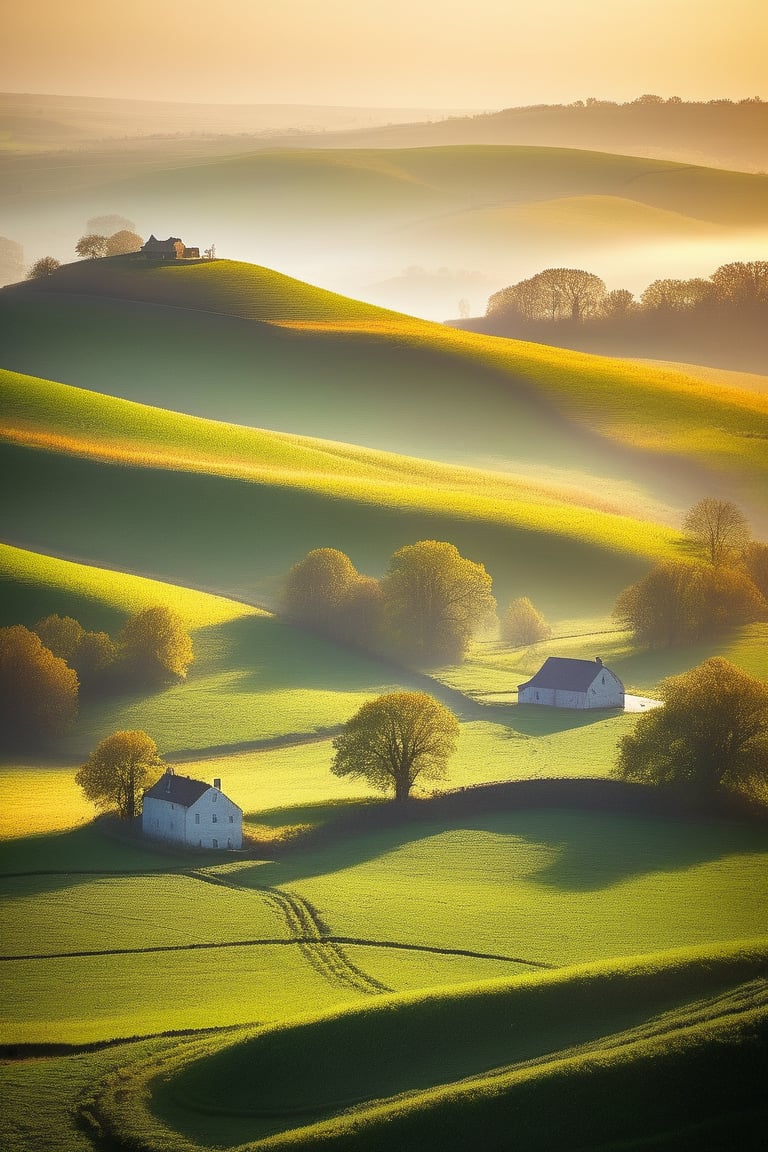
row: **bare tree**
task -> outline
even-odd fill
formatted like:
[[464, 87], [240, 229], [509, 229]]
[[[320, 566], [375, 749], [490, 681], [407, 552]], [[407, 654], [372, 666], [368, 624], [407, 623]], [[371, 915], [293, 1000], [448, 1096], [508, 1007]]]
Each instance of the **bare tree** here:
[[714, 567], [728, 563], [744, 550], [750, 538], [750, 532], [746, 519], [736, 505], [731, 502], [713, 497], [705, 497], [692, 507], [685, 517], [683, 527], [695, 540]]

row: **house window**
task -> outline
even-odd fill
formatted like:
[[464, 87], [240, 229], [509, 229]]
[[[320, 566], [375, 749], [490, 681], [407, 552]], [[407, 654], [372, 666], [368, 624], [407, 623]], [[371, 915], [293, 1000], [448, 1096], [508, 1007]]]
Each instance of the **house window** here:
[[602, 683], [604, 686], [605, 682], [605, 676], [603, 673], [602, 678]]
[[234, 819], [233, 815], [230, 815], [229, 818], [229, 823], [234, 823]]
[[213, 802], [216, 802], [218, 798], [218, 794], [215, 790], [213, 796]]
[[535, 699], [538, 703], [539, 699], [539, 693], [537, 690], [535, 693]]
[[200, 814], [196, 812], [195, 817], [195, 823], [198, 824], [200, 823]]
[[215, 823], [216, 823], [218, 819], [216, 814], [213, 814], [212, 817], [212, 822]]
[[214, 848], [218, 848], [218, 840], [214, 838], [212, 841], [212, 847]]

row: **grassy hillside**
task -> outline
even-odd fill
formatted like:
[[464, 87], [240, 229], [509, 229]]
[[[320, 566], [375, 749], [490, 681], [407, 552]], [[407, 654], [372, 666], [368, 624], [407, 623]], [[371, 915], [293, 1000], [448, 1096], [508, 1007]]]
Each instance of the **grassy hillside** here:
[[[663, 954], [639, 963], [626, 962], [389, 1000], [239, 1036], [198, 1041], [167, 1057], [143, 1062], [125, 1077], [111, 1077], [95, 1104], [100, 1120], [150, 1150], [234, 1145], [256, 1138], [255, 1147], [324, 1147], [356, 1149], [390, 1146], [393, 1138], [400, 1148], [466, 1148], [472, 1134], [482, 1129], [484, 1146], [506, 1149], [511, 1134], [531, 1149], [550, 1148], [555, 1125], [560, 1148], [595, 1147], [597, 1141], [668, 1134], [691, 1123], [691, 1104], [704, 1131], [731, 1112], [738, 1130], [750, 1131], [738, 1113], [752, 1105], [759, 1078], [754, 1065], [765, 1047], [765, 948], [755, 945], [701, 953]], [[725, 1088], [719, 1055], [727, 1051], [740, 1070]], [[663, 1092], [651, 1108], [648, 1088], [658, 1083]], [[675, 1076], [676, 1093], [665, 1092], [670, 1075]]]

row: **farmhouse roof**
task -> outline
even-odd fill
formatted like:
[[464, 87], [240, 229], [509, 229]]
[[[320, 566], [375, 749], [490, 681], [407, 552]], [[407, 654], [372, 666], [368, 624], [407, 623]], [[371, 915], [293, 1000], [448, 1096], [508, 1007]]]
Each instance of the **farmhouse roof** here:
[[212, 786], [204, 782], [184, 776], [179, 776], [172, 772], [167, 772], [145, 793], [146, 797], [168, 801], [186, 808], [190, 807]]
[[603, 666], [602, 662], [560, 657], [548, 657], [535, 675], [526, 683], [519, 685], [519, 689], [530, 687], [558, 689], [582, 692], [588, 689]]
[[148, 239], [143, 246], [143, 250], [146, 250], [175, 252], [175, 245], [181, 242], [178, 237], [170, 237], [165, 240], [160, 240], [152, 234]]

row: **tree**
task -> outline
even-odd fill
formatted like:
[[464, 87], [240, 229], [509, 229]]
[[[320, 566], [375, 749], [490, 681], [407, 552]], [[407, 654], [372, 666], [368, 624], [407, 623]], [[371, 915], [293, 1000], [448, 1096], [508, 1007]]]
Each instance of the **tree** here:
[[625, 318], [636, 309], [636, 303], [632, 292], [626, 289], [616, 289], [607, 293], [603, 302], [603, 313], [610, 318], [617, 319]]
[[124, 229], [109, 236], [106, 243], [106, 248], [105, 255], [110, 256], [128, 254], [136, 252], [140, 250], [143, 244], [143, 238], [136, 233], [126, 229]]
[[56, 656], [66, 661], [70, 666], [74, 668], [74, 660], [84, 633], [82, 625], [75, 619], [71, 617], [52, 614], [38, 621], [34, 628], [35, 633], [39, 636], [43, 644]]
[[749, 541], [750, 533], [746, 519], [736, 505], [731, 502], [713, 497], [705, 497], [690, 509], [683, 522], [683, 527], [691, 536], [712, 565], [716, 566], [732, 562], [743, 550]]
[[105, 675], [113, 668], [117, 654], [115, 644], [106, 632], [85, 631], [75, 618], [53, 614], [38, 621], [34, 629], [44, 645], [76, 671], [82, 689], [91, 688], [103, 684]]
[[147, 607], [127, 619], [117, 638], [118, 655], [121, 663], [130, 676], [151, 681], [166, 680], [170, 678], [184, 679], [194, 658], [192, 642], [181, 616], [170, 608], [163, 606]]
[[423, 692], [395, 692], [380, 697], [363, 705], [347, 723], [343, 731], [333, 742], [335, 754], [331, 769], [334, 775], [365, 779], [380, 792], [393, 789], [396, 801], [406, 801], [417, 778], [437, 780], [447, 777], [447, 760], [455, 751], [459, 730], [458, 722], [452, 712]]
[[483, 565], [462, 557], [455, 546], [446, 542], [426, 540], [402, 548], [393, 554], [388, 571], [382, 582], [383, 602], [383, 623], [386, 638], [400, 655], [417, 664], [431, 664], [453, 662], [463, 659], [472, 635], [493, 620], [497, 604], [492, 594], [492, 580]]
[[289, 570], [285, 582], [282, 602], [286, 614], [326, 633], [335, 633], [339, 626], [345, 601], [359, 575], [351, 560], [345, 553], [333, 548], [319, 548], [311, 551]]
[[164, 763], [159, 756], [155, 742], [142, 730], [117, 732], [101, 741], [86, 763], [79, 768], [74, 779], [82, 789], [86, 798], [101, 809], [116, 809], [120, 819], [131, 820], [141, 812], [143, 792], [159, 779], [165, 769]]
[[715, 568], [711, 565], [681, 561], [667, 561], [657, 566], [637, 583], [630, 586], [619, 595], [613, 612], [623, 627], [633, 632], [637, 641], [652, 648], [661, 648], [692, 643], [725, 629], [765, 618], [768, 606], [745, 571], [728, 568]]
[[50, 256], [46, 256], [36, 261], [32, 266], [27, 274], [27, 279], [31, 280], [36, 279], [42, 279], [52, 276], [61, 266], [61, 262], [55, 258]]
[[652, 282], [642, 293], [641, 300], [643, 308], [650, 310], [685, 311], [696, 307], [713, 297], [713, 288], [711, 282], [700, 278], [694, 278], [689, 280], [661, 279]]
[[119, 214], [113, 213], [90, 218], [86, 223], [86, 232], [109, 236], [121, 231], [134, 232], [136, 227], [133, 221]]
[[709, 794], [721, 785], [749, 785], [768, 776], [768, 686], [739, 669], [723, 658], [714, 657], [688, 672], [662, 681], [659, 692], [665, 705], [640, 717], [633, 732], [620, 739], [616, 774], [625, 779], [661, 784], [685, 784]]
[[95, 233], [91, 233], [83, 236], [79, 239], [75, 247], [76, 254], [83, 258], [93, 259], [102, 257], [106, 254], [108, 241], [106, 236]]
[[719, 301], [738, 307], [761, 305], [768, 304], [768, 261], [735, 262], [720, 266], [710, 277]]
[[501, 636], [504, 641], [513, 645], [533, 644], [549, 638], [552, 633], [552, 629], [543, 616], [526, 596], [512, 600], [502, 618], [501, 627]]
[[0, 738], [8, 745], [41, 737], [47, 738], [61, 735], [76, 719], [78, 706], [78, 679], [76, 673], [46, 647], [35, 633], [20, 624], [0, 629]]

